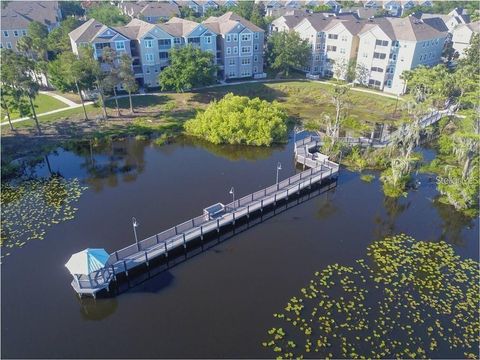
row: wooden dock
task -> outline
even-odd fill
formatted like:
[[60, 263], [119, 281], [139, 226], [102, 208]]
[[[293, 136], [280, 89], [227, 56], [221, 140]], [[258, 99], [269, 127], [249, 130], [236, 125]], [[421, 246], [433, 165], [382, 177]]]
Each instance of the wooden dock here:
[[189, 242], [200, 239], [213, 232], [220, 233], [221, 229], [228, 226], [235, 226], [235, 222], [247, 217], [256, 212], [263, 212], [264, 208], [271, 206], [275, 206], [278, 201], [285, 200], [301, 191], [325, 180], [338, 177], [339, 165], [328, 160], [328, 157], [317, 152], [319, 141], [319, 137], [309, 137], [295, 142], [295, 156], [296, 162], [302, 165], [304, 170], [297, 174], [266, 188], [243, 197], [225, 205], [218, 203], [204, 210], [203, 214], [124, 248], [111, 253], [107, 263], [104, 268], [88, 275], [75, 275], [71, 285], [80, 296], [87, 295], [95, 297], [98, 292], [104, 290], [109, 290], [110, 284], [118, 275], [123, 274], [127, 276], [130, 270], [144, 264], [148, 266], [149, 262], [161, 256], [168, 258], [170, 252], [180, 248], [186, 249]]

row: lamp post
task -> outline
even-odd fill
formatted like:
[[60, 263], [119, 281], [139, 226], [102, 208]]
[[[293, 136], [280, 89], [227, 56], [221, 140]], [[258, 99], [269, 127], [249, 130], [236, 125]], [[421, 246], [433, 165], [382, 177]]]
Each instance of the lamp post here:
[[135, 241], [137, 245], [138, 250], [139, 249], [139, 245], [138, 240], [136, 229], [139, 225], [139, 224], [134, 216], [133, 218], [132, 216], [132, 223], [134, 235], [135, 237]]
[[231, 187], [229, 194], [233, 195], [232, 196], [233, 202], [233, 208], [235, 208], [235, 194], [234, 187]]
[[279, 171], [282, 169], [281, 163], [279, 162], [277, 163], [276, 172], [276, 179], [277, 189], [278, 187], [279, 175]]

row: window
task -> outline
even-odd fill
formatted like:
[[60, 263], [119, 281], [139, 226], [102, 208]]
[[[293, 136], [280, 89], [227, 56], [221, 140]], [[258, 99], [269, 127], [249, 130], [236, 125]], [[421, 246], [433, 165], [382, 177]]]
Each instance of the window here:
[[181, 42], [181, 38], [176, 38], [178, 37], [174, 38], [174, 44], [177, 44], [175, 45], [181, 44], [182, 40]]
[[145, 54], [145, 58], [146, 62], [153, 62], [154, 60], [154, 55], [152, 54]]
[[13, 30], [14, 37], [18, 37], [19, 35], [18, 30]]
[[341, 54], [345, 54], [346, 52], [345, 48], [340, 48], [340, 52]]
[[328, 39], [338, 39], [338, 35], [336, 34], [328, 34]]
[[3, 43], [0, 43], [0, 49], [4, 48], [3, 47]]
[[313, 69], [314, 72], [317, 72], [318, 71], [318, 67], [316, 65]]
[[116, 50], [125, 50], [125, 45], [124, 41], [117, 41], [115, 42]]
[[335, 52], [337, 48], [336, 46], [328, 45], [327, 47], [327, 51], [330, 51]]
[[380, 81], [371, 79], [369, 81], [369, 85], [376, 87], [380, 87], [381, 83]]
[[208, 36], [206, 37], [205, 38], [205, 43], [210, 44], [211, 42], [211, 38], [212, 37]]
[[380, 53], [374, 52], [373, 57], [375, 59], [384, 59], [386, 58], [386, 54], [384, 53]]
[[315, 56], [315, 61], [319, 61], [320, 60], [320, 56], [318, 55]]
[[258, 73], [258, 68], [255, 66], [253, 71], [254, 73]]
[[439, 38], [435, 39], [435, 44], [438, 45], [439, 43], [439, 39], [437, 39]]
[[251, 47], [249, 46], [243, 46], [241, 49], [241, 53], [244, 54], [250, 53], [251, 51]]
[[395, 54], [390, 54], [389, 57], [391, 60], [396, 60], [397, 59], [397, 55]]
[[22, 36], [26, 36], [27, 35], [27, 31], [23, 29], [22, 31], [21, 29], [22, 35]]
[[3, 33], [4, 37], [8, 37], [9, 36], [8, 31], [3, 31]]
[[231, 54], [231, 47], [227, 47], [226, 50], [228, 51], [226, 52], [228, 56], [229, 55]]
[[399, 41], [392, 41], [392, 46], [397, 47], [399, 46]]
[[233, 48], [233, 52], [234, 54], [238, 54], [238, 47], [236, 46], [234, 47]]
[[233, 34], [233, 41], [236, 41], [234, 42], [238, 41], [238, 35], [237, 34]]
[[361, 55], [365, 58], [369, 57], [368, 56], [368, 53], [365, 52]]
[[321, 49], [321, 44], [316, 44], [315, 48], [318, 50]]
[[159, 56], [160, 60], [167, 60], [169, 56], [168, 57], [168, 52], [159, 52]]
[[146, 39], [148, 40], [144, 40], [145, 49], [146, 48], [152, 48], [153, 46], [153, 41], [150, 39]]
[[7, 42], [7, 47], [8, 49], [12, 49], [12, 46], [11, 42]]
[[235, 77], [236, 75], [236, 73], [232, 71], [228, 73], [228, 77]]
[[256, 54], [254, 57], [254, 62], [258, 62], [258, 57]]
[[250, 58], [242, 58], [242, 65], [249, 65], [251, 63]]
[[194, 37], [192, 38], [188, 38], [188, 43], [191, 44], [200, 44], [200, 38], [198, 37]]
[[231, 42], [231, 36], [229, 33], [226, 38], [227, 43], [228, 42]]
[[342, 42], [346, 42], [347, 40], [347, 36], [342, 36], [341, 40]]
[[242, 70], [241, 76], [251, 76], [251, 74], [250, 70], [244, 70], [243, 72]]
[[255, 39], [259, 39], [259, 33], [254, 33], [254, 37]]
[[229, 59], [229, 65], [235, 65], [235, 60], [236, 59], [233, 58]]
[[258, 44], [254, 44], [254, 50], [257, 51], [258, 49]]
[[251, 35], [249, 34], [242, 34], [241, 36], [241, 40], [244, 41], [250, 41], [251, 39]]
[[378, 46], [388, 46], [388, 43], [390, 42], [383, 40], [376, 40], [376, 43], [374, 43]]
[[386, 73], [394, 74], [392, 73], [394, 73], [394, 69], [396, 68], [392, 67], [389, 67], [388, 69], [387, 67]]
[[383, 73], [383, 69], [378, 67], [373, 67], [372, 66], [371, 71], [376, 72], [378, 72]]
[[392, 80], [387, 80], [386, 84], [388, 88], [389, 86], [389, 89], [392, 85]]
[[159, 39], [158, 42], [159, 47], [162, 48], [170, 48], [171, 44], [171, 43], [170, 39]]

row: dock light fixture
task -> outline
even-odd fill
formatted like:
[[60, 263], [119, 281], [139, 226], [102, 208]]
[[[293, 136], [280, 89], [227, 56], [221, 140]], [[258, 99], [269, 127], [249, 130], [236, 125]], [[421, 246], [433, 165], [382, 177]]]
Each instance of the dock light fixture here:
[[235, 209], [235, 194], [234, 187], [231, 187], [230, 191], [229, 192], [230, 195], [231, 193], [233, 201], [233, 206]]
[[281, 162], [279, 162], [277, 163], [276, 172], [276, 184], [278, 184], [279, 178], [279, 171], [282, 169]]
[[132, 222], [134, 235], [135, 237], [135, 241], [137, 245], [138, 248], [138, 239], [136, 229], [140, 224], [137, 221], [135, 217], [132, 217]]

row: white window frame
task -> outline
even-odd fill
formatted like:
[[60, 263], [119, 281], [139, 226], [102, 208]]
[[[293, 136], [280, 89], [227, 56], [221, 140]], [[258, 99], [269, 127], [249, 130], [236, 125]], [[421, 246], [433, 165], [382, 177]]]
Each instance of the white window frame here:
[[[241, 52], [242, 56], [244, 54], [251, 54], [252, 50], [251, 51], [251, 46], [242, 46]], [[244, 49], [246, 49], [249, 51], [244, 51]]]
[[4, 37], [9, 37], [9, 34], [7, 30], [3, 30], [3, 33]]
[[259, 33], [257, 32], [254, 33], [254, 38], [257, 39], [259, 39]]
[[[115, 50], [124, 50], [126, 49], [125, 42], [123, 41], [115, 41]], [[119, 47], [119, 44], [122, 44], [123, 47]]]
[[175, 37], [174, 40], [174, 45], [177, 44], [181, 44], [182, 42], [181, 38], [177, 37]]
[[238, 34], [233, 34], [233, 41], [236, 42], [238, 41]]
[[7, 49], [12, 49], [12, 43], [11, 42], [7, 42]]
[[147, 53], [145, 55], [145, 61], [148, 63], [153, 63], [155, 58], [154, 55], [155, 54]]
[[258, 57], [256, 54], [254, 57], [254, 62], [258, 62]]
[[242, 58], [241, 66], [242, 65], [250, 65], [251, 63], [251, 59], [249, 58]]
[[144, 42], [144, 47], [147, 48], [153, 48], [153, 40], [149, 39], [145, 39]]
[[230, 58], [229, 61], [229, 65], [232, 66], [236, 65], [235, 62], [235, 58]]
[[242, 34], [241, 37], [241, 41], [251, 41], [251, 34], [247, 34], [249, 33], [245, 34]]
[[259, 47], [258, 49], [258, 44], [254, 44], [254, 51], [258, 51]]
[[231, 42], [232, 39], [231, 34], [227, 34], [226, 38], [226, 42]]
[[226, 50], [227, 50], [226, 53], [227, 55], [231, 55], [231, 51], [232, 53], [231, 48], [232, 47], [227, 47]]
[[211, 36], [206, 36], [205, 38], [205, 42], [208, 44], [211, 44]]
[[13, 33], [14, 37], [18, 37], [19, 35], [19, 34], [18, 30], [13, 30]]
[[22, 32], [22, 36], [26, 36], [27, 34], [27, 30], [23, 29], [20, 31]]
[[236, 46], [233, 47], [233, 52], [234, 54], [238, 54], [238, 47]]

